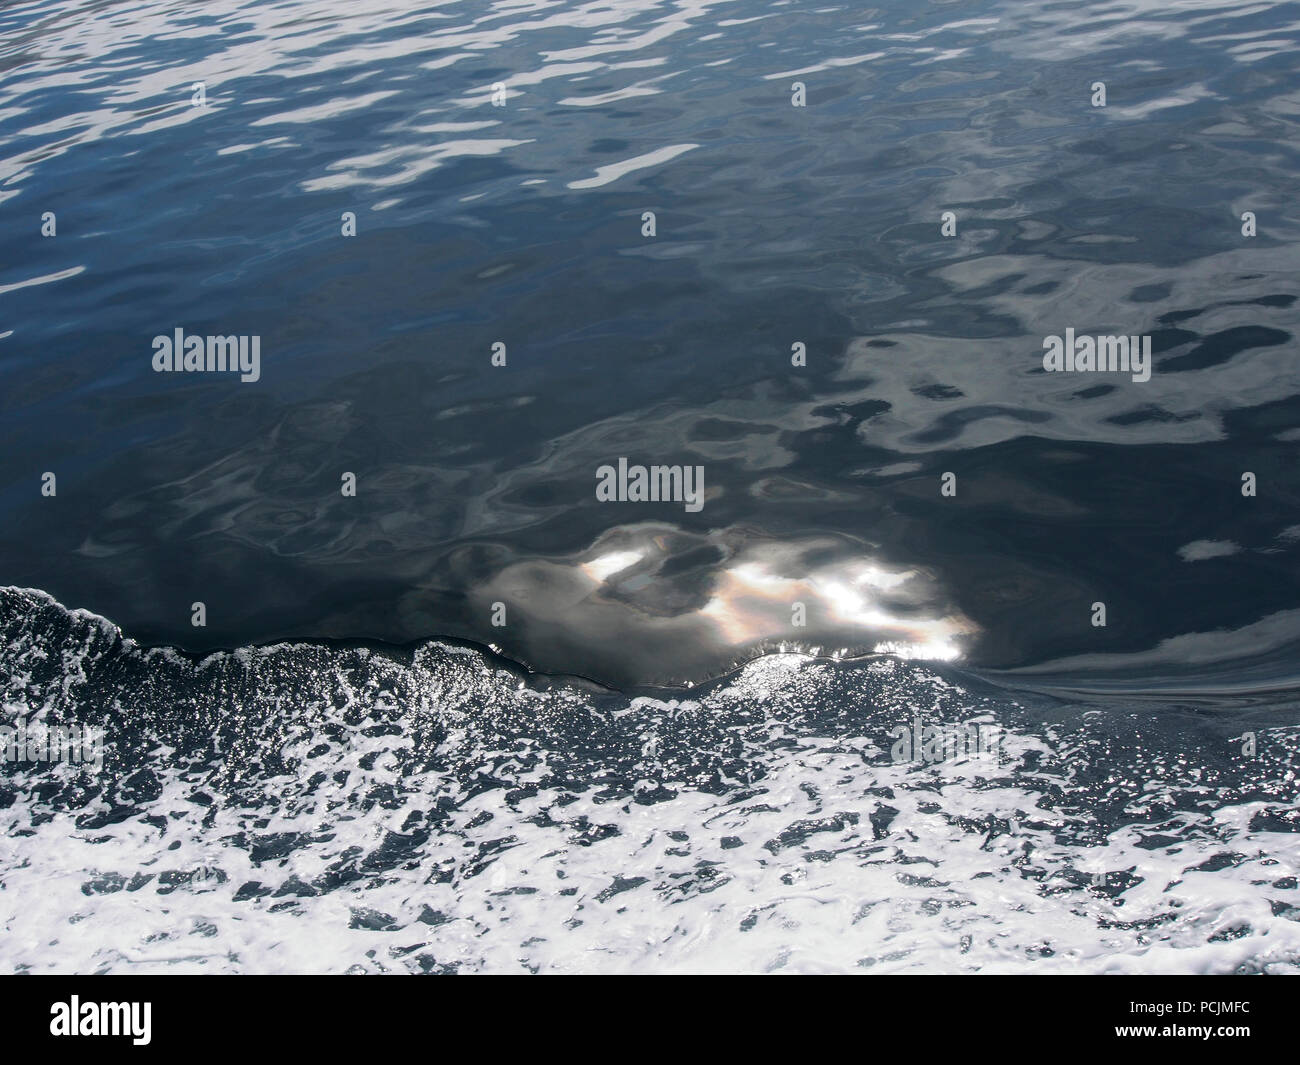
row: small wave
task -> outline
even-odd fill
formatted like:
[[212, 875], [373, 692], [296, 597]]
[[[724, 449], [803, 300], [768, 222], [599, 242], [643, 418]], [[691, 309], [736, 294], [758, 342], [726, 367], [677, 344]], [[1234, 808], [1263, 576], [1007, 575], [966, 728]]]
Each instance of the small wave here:
[[[28, 972], [260, 972], [1037, 971], [1300, 972], [1295, 740], [1300, 733], [1254, 703], [1208, 715], [1174, 704], [1147, 710], [1009, 695], [972, 677], [888, 657], [846, 663], [770, 654], [687, 696], [621, 693], [526, 673], [473, 648], [431, 641], [406, 650], [296, 642], [195, 657], [137, 646], [101, 617], [65, 609], [43, 592], [0, 590], [4, 713], [38, 724], [103, 721], [104, 769], [5, 762], [0, 824], [8, 845], [0, 872], [0, 965]], [[998, 754], [897, 761], [897, 737], [919, 726], [971, 725], [999, 729]], [[1242, 729], [1257, 736], [1247, 757]]]

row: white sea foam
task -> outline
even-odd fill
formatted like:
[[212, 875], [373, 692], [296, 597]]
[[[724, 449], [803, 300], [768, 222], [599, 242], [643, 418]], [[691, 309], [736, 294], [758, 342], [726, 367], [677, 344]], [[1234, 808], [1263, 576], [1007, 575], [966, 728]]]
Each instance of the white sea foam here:
[[[287, 646], [209, 659], [202, 665], [126, 648], [153, 682], [243, 689], [212, 750], [203, 754], [154, 711], [139, 714], [147, 757], [118, 783], [114, 799], [52, 805], [33, 790], [37, 769], [10, 779], [15, 800], [0, 812], [6, 847], [0, 863], [0, 969], [39, 972], [299, 972], [306, 971], [615, 972], [1040, 971], [1151, 972], [1300, 971], [1294, 775], [1270, 799], [1218, 787], [1182, 752], [1115, 754], [1108, 740], [1070, 729], [1008, 727], [1002, 764], [892, 765], [881, 743], [883, 719], [904, 714], [1008, 717], [1009, 705], [976, 696], [914, 664], [885, 659], [847, 667], [786, 654], [757, 659], [730, 681], [690, 699], [596, 697], [562, 686], [536, 690], [474, 655], [431, 644], [407, 664], [365, 651]], [[6, 707], [31, 706], [40, 661], [61, 654], [60, 683], [41, 690], [77, 693], [104, 654], [105, 630], [83, 618], [84, 633], [10, 652]], [[1096, 812], [1122, 799], [1124, 816], [1108, 827]], [[1082, 778], [1109, 757], [1115, 760], [1085, 794]]]

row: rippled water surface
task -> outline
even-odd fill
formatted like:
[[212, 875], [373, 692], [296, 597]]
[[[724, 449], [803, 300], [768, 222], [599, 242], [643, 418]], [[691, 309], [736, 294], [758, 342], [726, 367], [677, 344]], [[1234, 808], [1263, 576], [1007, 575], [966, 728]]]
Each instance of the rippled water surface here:
[[[1294, 649], [1298, 630], [1296, 274], [1297, 5], [895, 4], [862, 8], [739, 1], [709, 4], [17, 4], [4, 9], [1, 114], [4, 579], [112, 617], [138, 638], [202, 649], [300, 635], [409, 640], [442, 633], [500, 643], [523, 661], [618, 682], [699, 679], [771, 641], [860, 649], [892, 640], [998, 667], [1150, 649], [1173, 636], [1229, 630], [1255, 654]], [[1042, 373], [1042, 338], [1065, 330], [1153, 336], [1153, 379]], [[153, 373], [151, 338], [179, 327], [191, 333], [261, 336], [261, 380]], [[618, 460], [704, 465], [707, 505], [597, 503], [594, 471]], [[860, 582], [870, 566], [923, 578], [894, 598]], [[638, 568], [593, 579], [588, 568], [613, 553]], [[504, 633], [490, 626], [490, 603], [508, 600], [516, 615]], [[789, 600], [811, 605], [807, 631], [790, 630]], [[44, 471], [59, 476], [57, 503], [39, 495]], [[1241, 471], [1258, 475], [1258, 497], [1242, 501]], [[1104, 631], [1088, 624], [1094, 600], [1111, 610]], [[942, 211], [958, 215], [958, 237], [940, 236]], [[1243, 210], [1257, 212], [1259, 235], [1241, 236]], [[941, 473], [957, 473], [957, 496], [939, 496]], [[41, 237], [42, 212], [55, 211], [58, 237]], [[191, 602], [207, 604], [207, 627], [191, 626]], [[342, 473], [358, 475], [357, 497], [340, 495]], [[1090, 106], [1096, 80], [1108, 84], [1107, 107]], [[341, 237], [343, 212], [356, 213], [358, 236]], [[790, 367], [793, 343], [807, 346], [807, 367]], [[808, 107], [790, 106], [795, 81], [806, 86]]]
[[[1297, 358], [1300, 5], [1292, 3], [792, 2], [95, 2], [8, 3], [0, 11], [0, 663], [7, 718], [108, 724], [104, 770], [4, 763], [0, 964], [7, 969], [778, 970], [1091, 969], [1291, 972], [1299, 963], [1294, 737], [1300, 734], [1300, 362]], [[887, 730], [917, 717], [998, 723], [1009, 739], [997, 765], [895, 763]], [[154, 373], [152, 341], [175, 331], [260, 337], [260, 375]], [[1043, 372], [1043, 338], [1066, 333], [1151, 337], [1152, 376]], [[704, 505], [597, 501], [597, 468], [620, 460], [704, 467]]]

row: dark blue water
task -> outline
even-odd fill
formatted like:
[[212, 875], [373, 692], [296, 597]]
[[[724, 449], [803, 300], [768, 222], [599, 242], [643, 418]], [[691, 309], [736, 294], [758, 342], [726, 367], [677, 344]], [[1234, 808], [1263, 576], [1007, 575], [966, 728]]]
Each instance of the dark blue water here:
[[[1253, 656], [1295, 649], [1300, 591], [1297, 525], [1296, 219], [1295, 5], [1094, 8], [1087, 5], [895, 4], [877, 9], [730, 2], [711, 5], [409, 5], [121, 7], [14, 5], [4, 11], [3, 152], [3, 575], [113, 618], [138, 639], [204, 649], [296, 635], [409, 640], [442, 633], [497, 643], [524, 661], [619, 682], [708, 676], [764, 640], [858, 649], [913, 637], [826, 590], [866, 565], [926, 574], [926, 586], [881, 608], [890, 619], [961, 619], [936, 632], [974, 664], [1013, 666], [1080, 654], [1131, 655], [1188, 633], [1222, 632]], [[1065, 331], [1152, 336], [1153, 379], [1042, 373], [1042, 338]], [[596, 468], [618, 460], [705, 467], [706, 506], [597, 502]], [[260, 378], [154, 373], [152, 339], [186, 333], [261, 336]], [[820, 573], [818, 588], [777, 585], [734, 626], [698, 612], [736, 610], [723, 575], [748, 564], [778, 582]], [[593, 583], [574, 571], [615, 549], [644, 552], [632, 582]], [[1179, 550], [1205, 540], [1222, 553], [1190, 562]], [[809, 625], [792, 628], [787, 601], [805, 601]], [[1258, 496], [1241, 497], [1241, 472], [1257, 474]], [[941, 473], [957, 474], [957, 495], [940, 496]], [[941, 236], [942, 212], [956, 213], [957, 236]], [[1242, 237], [1244, 210], [1257, 213], [1257, 236]], [[642, 237], [642, 212], [656, 212], [656, 237]], [[40, 495], [45, 471], [58, 476], [55, 499]], [[1107, 627], [1090, 624], [1095, 601], [1107, 603]], [[792, 343], [806, 344], [807, 366], [791, 367]], [[1092, 107], [1094, 81], [1107, 83], [1107, 106]], [[43, 212], [55, 212], [57, 236], [41, 237]]]
[[[62, 884], [31, 943], [11, 937], [9, 968], [41, 968], [35, 945], [56, 936], [52, 967], [579, 969], [1105, 968], [1286, 971], [1297, 963], [1294, 745], [1300, 641], [1300, 432], [1297, 4], [888, 3], [878, 7], [757, 2], [218, 3], [16, 3], [0, 9], [0, 617], [5, 713], [106, 726], [107, 768], [88, 782], [66, 766], [24, 768], [0, 795], [14, 851], [9, 896]], [[1021, 743], [993, 775], [941, 780], [890, 761], [886, 728], [917, 713], [1000, 721]], [[1045, 372], [1044, 339], [1067, 333], [1150, 339], [1149, 381], [1126, 372]], [[599, 469], [620, 462], [702, 468], [702, 504], [598, 499]], [[154, 371], [155, 336], [258, 337], [256, 373]], [[673, 917], [686, 866], [701, 900]], [[622, 894], [648, 893], [632, 936]], [[677, 923], [690, 944], [651, 950]], [[707, 845], [677, 840], [719, 822]], [[973, 905], [987, 925], [946, 918]], [[902, 868], [933, 863], [951, 880]]]

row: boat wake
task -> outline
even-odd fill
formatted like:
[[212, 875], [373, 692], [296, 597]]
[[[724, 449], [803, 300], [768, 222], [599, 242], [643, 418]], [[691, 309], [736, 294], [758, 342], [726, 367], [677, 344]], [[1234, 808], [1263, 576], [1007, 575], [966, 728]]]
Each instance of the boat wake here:
[[[21, 721], [28, 737], [76, 725], [103, 729], [102, 762], [6, 760], [1, 788], [0, 967], [25, 972], [416, 972], [909, 971], [1300, 972], [1300, 812], [1295, 799], [1296, 701], [1289, 695], [1159, 703], [1019, 695], [948, 668], [883, 656], [848, 663], [772, 654], [688, 693], [624, 694], [517, 670], [488, 653], [434, 641], [409, 649], [296, 643], [194, 658], [135, 645], [101, 617], [67, 610], [41, 592], [0, 590], [0, 666], [6, 727]], [[952, 749], [936, 739], [964, 726], [996, 731], [995, 750]]]

